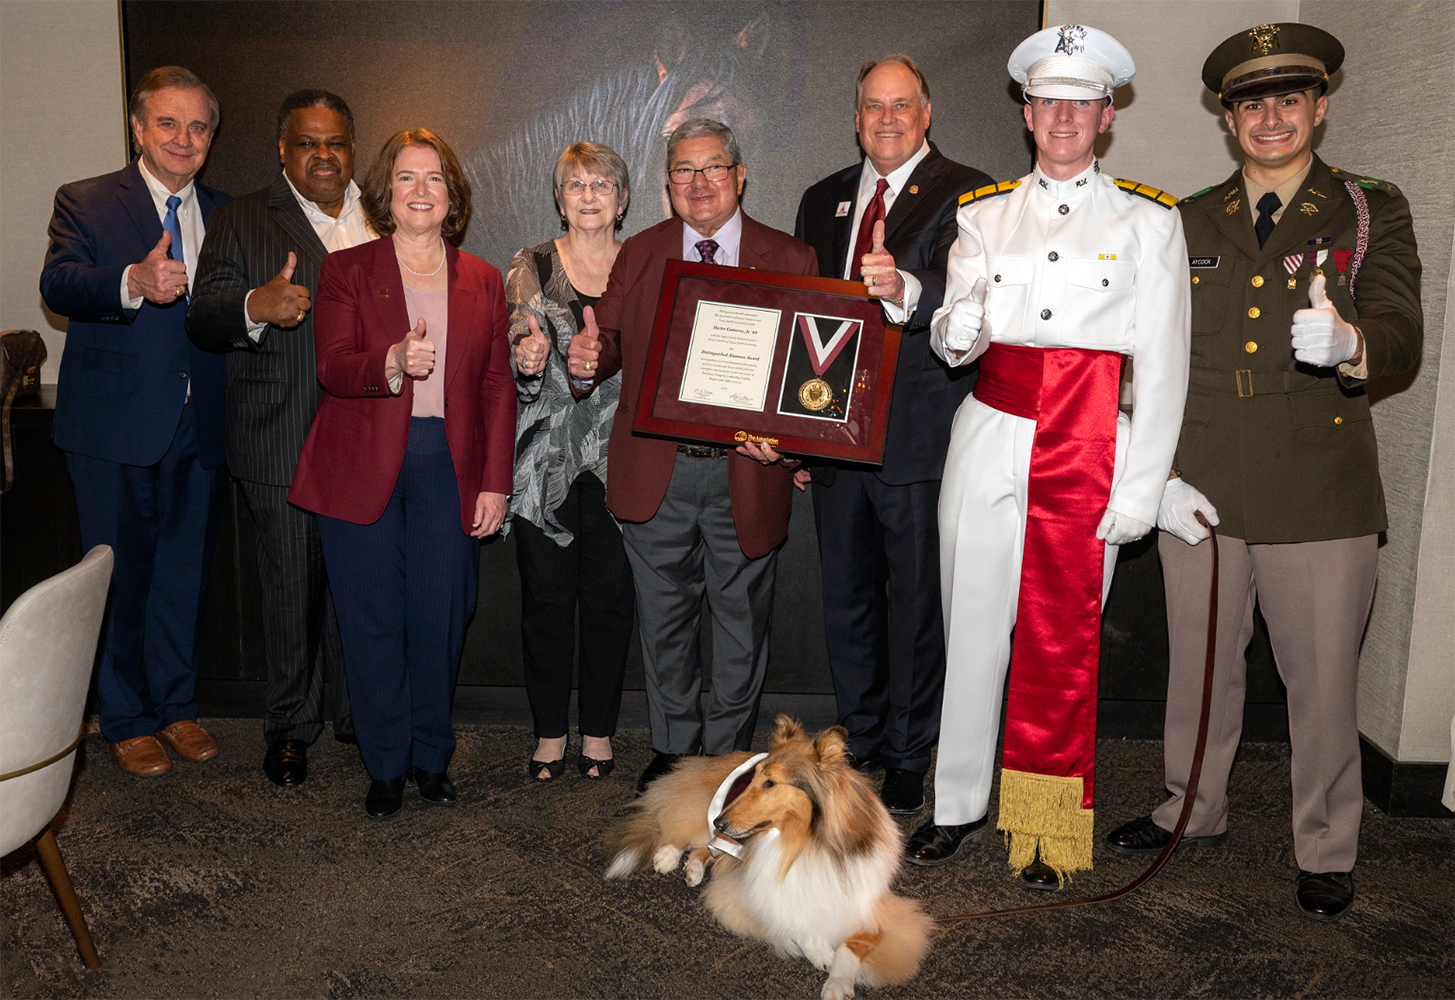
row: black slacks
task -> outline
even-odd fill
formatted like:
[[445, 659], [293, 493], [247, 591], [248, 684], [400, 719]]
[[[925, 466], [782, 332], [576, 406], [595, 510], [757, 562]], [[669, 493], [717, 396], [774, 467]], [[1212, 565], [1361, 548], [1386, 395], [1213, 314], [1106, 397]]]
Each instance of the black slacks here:
[[605, 487], [595, 475], [586, 471], [575, 480], [555, 517], [575, 538], [562, 549], [537, 526], [520, 517], [513, 519], [522, 592], [522, 637], [525, 679], [537, 738], [552, 739], [568, 734], [573, 652], [579, 660], [579, 730], [584, 736], [611, 737], [616, 731], [626, 659], [632, 631], [634, 603], [632, 578], [620, 530], [605, 505]]

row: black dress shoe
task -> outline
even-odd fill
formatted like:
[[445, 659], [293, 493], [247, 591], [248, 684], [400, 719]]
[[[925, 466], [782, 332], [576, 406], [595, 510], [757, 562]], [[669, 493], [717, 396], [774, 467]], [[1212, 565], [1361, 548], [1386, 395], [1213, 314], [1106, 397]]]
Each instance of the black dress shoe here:
[[1300, 870], [1297, 883], [1296, 899], [1299, 910], [1307, 917], [1321, 921], [1332, 921], [1340, 918], [1347, 912], [1354, 898], [1354, 889], [1350, 873], [1316, 873]]
[[884, 781], [880, 793], [880, 798], [890, 813], [896, 815], [912, 815], [922, 810], [925, 803], [924, 788], [924, 774], [909, 771], [886, 765]]
[[263, 770], [270, 781], [280, 787], [289, 788], [301, 785], [307, 778], [307, 745], [303, 740], [283, 739], [269, 743], [263, 762]]
[[407, 780], [416, 785], [422, 799], [434, 805], [453, 806], [456, 801], [456, 790], [447, 772], [431, 772], [412, 766], [406, 773]]
[[988, 815], [968, 824], [948, 826], [937, 825], [932, 821], [923, 825], [911, 835], [906, 846], [906, 861], [921, 866], [935, 866], [947, 863], [954, 857], [965, 843], [979, 841], [988, 828]]
[[365, 811], [371, 819], [380, 820], [391, 817], [399, 813], [402, 807], [403, 792], [405, 785], [405, 778], [401, 776], [393, 779], [372, 780], [364, 802]]
[[1033, 862], [1021, 871], [1018, 877], [1023, 887], [1043, 891], [1057, 891], [1062, 887], [1062, 883], [1054, 868], [1043, 862], [1037, 857]]
[[637, 783], [637, 794], [643, 793], [651, 782], [669, 772], [685, 755], [671, 754], [655, 751], [654, 758], [641, 774]]
[[[1132, 856], [1160, 853], [1171, 838], [1171, 833], [1156, 825], [1149, 815], [1132, 820], [1110, 832], [1105, 839], [1106, 846], [1115, 853]], [[1220, 834], [1196, 837], [1182, 836], [1178, 847], [1188, 844], [1203, 847], [1220, 846], [1226, 842], [1228, 834], [1226, 830]]]
[[863, 773], [867, 774], [883, 765], [881, 754], [879, 748], [874, 748], [867, 751], [861, 756], [852, 752], [845, 751], [845, 756], [851, 767]]
[[348, 745], [358, 745], [358, 740], [356, 733], [353, 731], [342, 732], [334, 730], [334, 738], [336, 742]]

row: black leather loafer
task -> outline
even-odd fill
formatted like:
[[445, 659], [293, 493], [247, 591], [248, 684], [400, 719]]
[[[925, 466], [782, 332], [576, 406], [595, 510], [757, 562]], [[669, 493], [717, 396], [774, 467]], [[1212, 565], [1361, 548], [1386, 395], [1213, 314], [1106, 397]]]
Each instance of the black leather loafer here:
[[988, 829], [988, 815], [968, 824], [944, 826], [930, 822], [923, 825], [911, 835], [906, 845], [906, 861], [921, 866], [937, 866], [950, 862], [965, 843], [978, 841]]
[[307, 745], [303, 740], [289, 739], [281, 739], [269, 744], [263, 762], [263, 769], [266, 776], [271, 782], [280, 787], [289, 788], [301, 785], [307, 778]]
[[1296, 900], [1300, 912], [1312, 919], [1322, 921], [1333, 921], [1343, 916], [1351, 906], [1354, 896], [1354, 887], [1350, 873], [1316, 873], [1300, 870], [1297, 883]]
[[655, 751], [654, 758], [644, 770], [637, 781], [637, 794], [643, 793], [651, 782], [669, 772], [685, 755], [671, 754]]
[[1018, 877], [1023, 887], [1041, 891], [1058, 891], [1062, 885], [1061, 881], [1053, 868], [1040, 860], [1038, 855], [1033, 862], [1021, 871]]
[[884, 781], [880, 793], [880, 798], [890, 813], [896, 815], [912, 815], [922, 810], [925, 804], [924, 787], [923, 789], [925, 775], [886, 765]]
[[398, 814], [402, 807], [403, 793], [406, 779], [402, 776], [397, 778], [381, 780], [371, 780], [370, 786], [365, 798], [364, 805], [367, 814], [371, 819], [382, 820]]
[[347, 745], [358, 745], [358, 740], [356, 733], [352, 730], [344, 732], [334, 730], [334, 738], [336, 742]]
[[[1164, 830], [1155, 823], [1149, 815], [1132, 820], [1110, 832], [1105, 839], [1106, 846], [1115, 853], [1131, 856], [1160, 853], [1171, 838], [1171, 832]], [[1228, 834], [1225, 830], [1222, 834], [1196, 837], [1182, 836], [1178, 846], [1191, 845], [1202, 847], [1220, 846], [1227, 841]]]
[[456, 790], [447, 772], [430, 772], [419, 768], [411, 767], [406, 773], [407, 780], [416, 785], [422, 799], [433, 805], [452, 806], [456, 803]]
[[876, 747], [865, 752], [862, 756], [846, 750], [845, 756], [851, 767], [863, 773], [868, 774], [883, 765], [880, 750]]

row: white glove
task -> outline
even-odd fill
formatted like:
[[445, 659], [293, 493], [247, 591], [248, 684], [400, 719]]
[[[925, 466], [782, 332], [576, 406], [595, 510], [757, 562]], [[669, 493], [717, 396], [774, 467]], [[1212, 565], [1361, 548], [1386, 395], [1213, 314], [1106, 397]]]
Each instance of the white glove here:
[[1143, 537], [1151, 530], [1152, 525], [1119, 513], [1107, 508], [1096, 531], [1096, 538], [1104, 541], [1109, 545], [1124, 545]]
[[1209, 530], [1197, 521], [1194, 515], [1199, 509], [1213, 526], [1220, 523], [1216, 509], [1201, 492], [1180, 478], [1173, 478], [1167, 482], [1159, 507], [1157, 518], [1157, 528], [1172, 534], [1189, 545], [1195, 545], [1210, 536]]
[[988, 286], [984, 278], [977, 278], [969, 296], [955, 300], [947, 317], [942, 340], [946, 349], [959, 353], [971, 352], [976, 345], [982, 331], [985, 312], [984, 307]]
[[1359, 335], [1353, 326], [1341, 318], [1326, 294], [1324, 274], [1314, 275], [1309, 285], [1310, 308], [1296, 311], [1293, 316], [1291, 330], [1294, 358], [1298, 361], [1321, 367], [1332, 367], [1350, 360], [1359, 348]]

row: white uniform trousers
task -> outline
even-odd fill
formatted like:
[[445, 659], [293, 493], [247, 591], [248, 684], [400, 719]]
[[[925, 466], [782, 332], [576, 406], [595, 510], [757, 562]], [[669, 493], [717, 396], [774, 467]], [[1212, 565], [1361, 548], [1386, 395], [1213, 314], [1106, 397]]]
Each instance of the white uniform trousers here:
[[[986, 816], [995, 767], [1004, 687], [1017, 608], [1025, 531], [1028, 472], [1037, 422], [996, 410], [971, 396], [961, 405], [955, 417], [939, 502], [940, 557], [947, 665], [935, 781], [935, 824], [964, 825]], [[1114, 481], [1123, 468], [1130, 421], [1119, 413]], [[1110, 586], [1118, 548], [1105, 547], [1103, 605]]]

